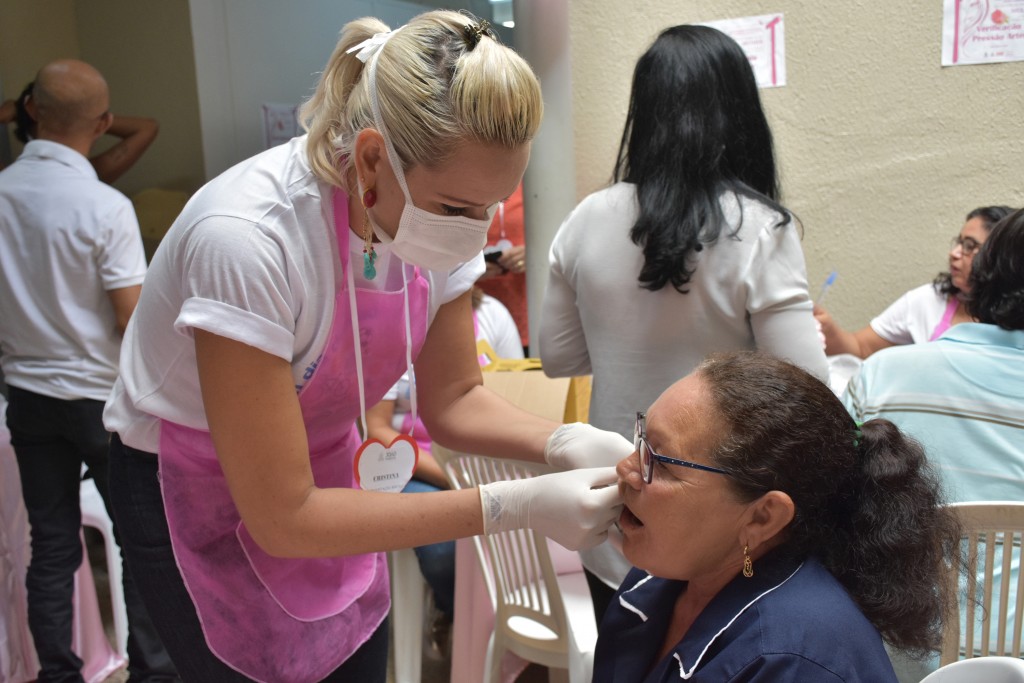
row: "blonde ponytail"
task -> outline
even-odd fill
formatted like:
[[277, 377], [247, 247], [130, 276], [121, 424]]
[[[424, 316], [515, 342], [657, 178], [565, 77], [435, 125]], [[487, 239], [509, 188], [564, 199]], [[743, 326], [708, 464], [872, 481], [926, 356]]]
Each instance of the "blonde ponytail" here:
[[[376, 88], [384, 126], [405, 170], [414, 165], [433, 166], [444, 162], [464, 140], [515, 149], [531, 141], [539, 126], [543, 108], [539, 83], [528, 64], [509, 48], [486, 35], [471, 42], [466, 27], [478, 25], [474, 16], [448, 11], [431, 11], [418, 16], [392, 35], [376, 55]], [[307, 148], [312, 169], [321, 180], [351, 191], [347, 179], [355, 137], [362, 129], [375, 127], [370, 104], [368, 69], [347, 49], [389, 28], [379, 21], [366, 18], [347, 23], [313, 96], [302, 108], [301, 117], [309, 136]]]
[[[348, 189], [341, 163], [341, 150], [336, 142], [352, 131], [352, 123], [345, 118], [346, 104], [363, 71], [364, 64], [353, 54], [347, 54], [347, 50], [377, 33], [389, 31], [388, 26], [372, 16], [351, 21], [344, 26], [337, 44], [320, 78], [314, 95], [301, 108], [300, 117], [303, 127], [308, 132], [307, 151], [310, 165], [315, 175], [327, 183]], [[364, 120], [357, 130], [367, 125], [372, 126], [372, 116], [368, 120]]]

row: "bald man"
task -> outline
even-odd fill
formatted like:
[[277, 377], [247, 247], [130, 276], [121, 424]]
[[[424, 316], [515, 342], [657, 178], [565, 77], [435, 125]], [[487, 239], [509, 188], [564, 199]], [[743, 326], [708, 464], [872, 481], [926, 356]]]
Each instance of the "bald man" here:
[[[42, 68], [26, 107], [37, 123], [37, 138], [28, 143], [18, 160], [0, 173], [0, 363], [9, 388], [7, 421], [18, 464], [31, 531], [32, 558], [26, 577], [29, 625], [40, 659], [39, 681], [81, 681], [81, 659], [71, 650], [73, 575], [81, 563], [79, 488], [83, 462], [106, 503], [108, 435], [102, 424], [102, 408], [117, 375], [120, 340], [138, 299], [146, 266], [138, 223], [129, 199], [100, 180], [86, 157], [92, 145], [111, 125], [108, 87], [100, 72], [84, 62], [61, 59]], [[125, 567], [125, 594], [130, 626], [128, 649], [130, 681], [176, 680], [173, 668], [136, 593], [129, 569]]]

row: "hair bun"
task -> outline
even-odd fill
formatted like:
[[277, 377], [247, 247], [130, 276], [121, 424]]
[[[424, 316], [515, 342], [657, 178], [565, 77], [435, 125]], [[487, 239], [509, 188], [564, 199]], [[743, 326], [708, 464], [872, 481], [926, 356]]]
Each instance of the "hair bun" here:
[[463, 31], [470, 51], [475, 48], [483, 36], [487, 36], [493, 40], [498, 40], [488, 20], [482, 20], [477, 23], [470, 23], [465, 25]]

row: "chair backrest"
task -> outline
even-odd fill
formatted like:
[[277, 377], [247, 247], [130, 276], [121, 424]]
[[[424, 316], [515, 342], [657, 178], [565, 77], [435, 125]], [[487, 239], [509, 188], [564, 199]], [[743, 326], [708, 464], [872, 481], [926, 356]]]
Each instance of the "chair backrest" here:
[[[555, 656], [568, 656], [568, 623], [556, 575], [545, 537], [530, 530], [515, 530], [473, 539], [483, 574], [495, 606], [495, 628], [510, 628], [517, 639], [530, 638], [532, 647], [546, 651]], [[551, 471], [549, 467], [533, 463], [453, 452], [435, 443], [433, 453], [454, 488], [471, 488], [496, 481], [527, 478]]]
[[950, 506], [958, 514], [964, 529], [964, 547], [967, 565], [964, 576], [951, 567], [950, 580], [960, 595], [959, 614], [946, 622], [940, 663], [944, 666], [962, 657], [966, 659], [978, 656], [1001, 655], [1021, 656], [1022, 620], [1024, 616], [1024, 587], [1020, 570], [1022, 555], [1022, 534], [1024, 530], [1024, 501], [960, 502]]
[[1024, 683], [1024, 661], [1011, 657], [991, 656], [960, 661], [946, 665], [924, 678], [920, 683]]

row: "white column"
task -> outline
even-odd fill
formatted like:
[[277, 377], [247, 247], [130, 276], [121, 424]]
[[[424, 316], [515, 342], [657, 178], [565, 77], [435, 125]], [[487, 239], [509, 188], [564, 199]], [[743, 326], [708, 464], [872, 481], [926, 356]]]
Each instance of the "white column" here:
[[545, 108], [543, 122], [533, 143], [531, 160], [524, 177], [524, 216], [527, 258], [527, 283], [531, 356], [538, 356], [538, 338], [541, 308], [548, 275], [548, 250], [560, 224], [576, 204], [569, 28], [569, 0], [514, 0], [515, 48], [529, 62], [541, 81]]

